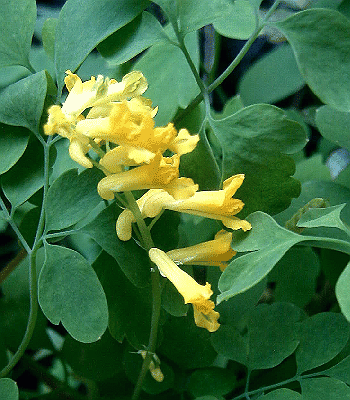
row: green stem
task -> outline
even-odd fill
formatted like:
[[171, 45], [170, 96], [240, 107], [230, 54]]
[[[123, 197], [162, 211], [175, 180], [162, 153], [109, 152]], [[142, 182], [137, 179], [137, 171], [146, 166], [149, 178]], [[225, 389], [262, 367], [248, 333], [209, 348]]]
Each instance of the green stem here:
[[89, 138], [89, 143], [91, 147], [100, 158], [103, 158], [105, 154], [105, 153], [96, 143], [92, 138]]
[[132, 193], [130, 192], [124, 192], [124, 194], [128, 204], [128, 207], [134, 215], [140, 232], [142, 236], [143, 241], [143, 245], [148, 252], [154, 245], [153, 241], [151, 237], [150, 232], [141, 214], [140, 210], [134, 197]]
[[[137, 400], [142, 390], [142, 385], [145, 377], [149, 369], [149, 365], [151, 361], [152, 354], [155, 353], [157, 342], [158, 330], [161, 308], [161, 291], [162, 291], [159, 272], [157, 268], [151, 268], [152, 301], [151, 329], [147, 349], [147, 353], [142, 365], [134, 391], [132, 398], [132, 400]], [[124, 192], [128, 205], [129, 209], [133, 212], [143, 241], [143, 245], [148, 252], [154, 245], [150, 232], [145, 223], [133, 194], [130, 192]]]
[[[0, 206], [3, 212], [5, 219], [10, 225], [13, 230], [16, 234], [23, 247], [26, 251], [28, 254], [31, 250], [30, 247], [15, 223], [12, 217], [9, 213], [4, 202], [0, 196]], [[13, 214], [13, 212], [10, 213]]]
[[180, 48], [184, 55], [190, 68], [203, 95], [208, 92], [204, 84], [190, 55], [188, 51], [184, 42], [184, 38], [182, 34], [180, 33], [178, 25], [176, 21], [171, 21], [174, 30], [177, 38], [178, 40], [178, 47]]
[[293, 377], [278, 383], [263, 387], [247, 392], [244, 393], [233, 398], [232, 400], [239, 400], [244, 398], [248, 395], [249, 398], [254, 395], [263, 393], [263, 392], [281, 387], [294, 382], [300, 382], [301, 379], [306, 379], [315, 377], [324, 376], [324, 371], [319, 371], [321, 372], [312, 373], [305, 375], [302, 376], [298, 374]]
[[[47, 193], [49, 186], [49, 155], [52, 138], [50, 135], [47, 142], [43, 141], [44, 151], [44, 180], [43, 201], [36, 234], [34, 241], [33, 247], [31, 250], [28, 245], [29, 269], [29, 280], [30, 302], [30, 308], [26, 331], [22, 340], [22, 341], [17, 350], [8, 364], [0, 373], [0, 377], [6, 376], [15, 366], [23, 355], [30, 341], [33, 334], [36, 322], [38, 310], [38, 292], [36, 266], [36, 254], [41, 245], [45, 226], [45, 205]], [[41, 136], [37, 132], [36, 137]]]
[[147, 353], [142, 365], [140, 373], [133, 393], [132, 400], [137, 400], [141, 392], [144, 379], [149, 369], [149, 365], [151, 361], [152, 354], [155, 353], [157, 341], [158, 329], [161, 307], [161, 294], [160, 275], [158, 269], [154, 268], [151, 272], [151, 279], [153, 300], [152, 305], [151, 328], [147, 349]]
[[[253, 43], [257, 38], [261, 31], [264, 27], [271, 16], [278, 6], [281, 0], [276, 0], [275, 2], [266, 14], [264, 21], [256, 27], [256, 28], [237, 56], [226, 69], [205, 91], [209, 94], [214, 90], [230, 75], [240, 62], [248, 51]], [[181, 119], [191, 111], [202, 101], [204, 97], [204, 93], [201, 88], [201, 93], [188, 105], [186, 109], [178, 113], [177, 117], [174, 119], [174, 123], [178, 123]]]
[[21, 343], [16, 352], [11, 359], [7, 366], [1, 370], [0, 374], [0, 378], [5, 377], [16, 365], [23, 355], [30, 341], [33, 334], [36, 322], [38, 310], [37, 285], [36, 262], [36, 252], [31, 252], [29, 256], [30, 283], [30, 309], [28, 321], [26, 331], [23, 338]]

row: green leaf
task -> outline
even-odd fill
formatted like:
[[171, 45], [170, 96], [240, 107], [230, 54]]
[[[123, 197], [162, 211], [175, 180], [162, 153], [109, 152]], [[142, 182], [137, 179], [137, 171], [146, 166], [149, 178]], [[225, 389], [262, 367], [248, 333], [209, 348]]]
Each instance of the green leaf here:
[[[250, 251], [252, 252], [234, 259], [228, 266], [223, 273], [219, 281], [219, 288], [222, 293], [217, 298], [218, 303], [246, 290], [252, 287], [260, 281], [271, 271], [274, 266], [292, 246], [302, 240], [300, 236], [277, 225], [277, 224], [269, 215], [259, 212], [255, 212], [246, 219], [251, 222], [253, 228], [249, 234], [239, 234], [234, 236], [232, 246], [234, 250], [241, 252]], [[239, 237], [247, 239], [241, 240]]]
[[151, 319], [151, 307], [152, 295], [149, 287], [144, 289], [137, 288], [128, 280], [119, 266], [113, 258], [105, 252], [102, 252], [93, 265], [106, 294], [109, 313], [109, 330], [113, 337], [121, 343], [125, 336], [131, 344], [136, 348], [140, 349], [147, 344], [149, 336]]
[[341, 314], [328, 313], [323, 313], [317, 314], [303, 321], [300, 330], [300, 343], [295, 354], [299, 374], [317, 367], [326, 363], [333, 359], [345, 346], [349, 338], [349, 324]]
[[214, 367], [209, 368], [199, 369], [193, 372], [189, 379], [188, 388], [192, 395], [196, 397], [208, 395], [221, 396], [226, 394], [233, 390], [236, 384], [236, 380], [234, 376], [231, 371], [225, 369]]
[[8, 400], [18, 400], [19, 398], [19, 391], [16, 382], [9, 378], [1, 378], [0, 381], [0, 398]]
[[260, 400], [301, 400], [303, 399], [302, 395], [297, 392], [291, 390], [286, 388], [281, 388], [268, 393], [268, 394], [259, 397]]
[[279, 260], [268, 276], [269, 282], [275, 282], [274, 295], [275, 301], [288, 301], [300, 307], [304, 307], [311, 299], [314, 295], [316, 290], [317, 280], [320, 271], [319, 258], [311, 248], [307, 247], [293, 247], [287, 251], [280, 261]]
[[137, 287], [144, 287], [148, 285], [150, 281], [150, 261], [148, 257], [147, 252], [143, 249], [132, 239], [128, 241], [123, 241], [119, 240], [116, 234], [116, 221], [120, 212], [117, 208], [117, 204], [112, 204], [99, 213], [95, 219], [87, 225], [81, 228], [81, 231], [87, 233], [109, 254], [117, 261], [121, 269], [129, 280]]
[[[1, 316], [0, 323], [0, 333], [2, 343], [11, 351], [16, 351], [21, 342], [26, 331], [28, 320], [30, 304], [29, 261], [27, 256], [21, 261], [1, 285], [2, 292], [2, 296], [0, 300], [0, 312]], [[52, 349], [52, 344], [46, 332], [47, 326], [47, 320], [39, 308], [33, 335], [28, 345], [28, 349], [35, 350], [44, 348], [48, 349]], [[37, 252], [37, 271], [40, 271], [42, 264], [40, 263], [43, 259], [43, 248]]]
[[11, 203], [13, 208], [16, 208], [27, 200], [42, 187], [44, 182], [43, 161], [43, 149], [41, 144], [36, 140], [30, 141], [23, 155], [13, 167], [2, 176], [1, 181], [1, 185], [5, 195]]
[[248, 232], [237, 231], [233, 233], [232, 248], [239, 252], [250, 252], [234, 259], [228, 266], [223, 273], [219, 281], [219, 289], [222, 293], [217, 298], [218, 303], [246, 290], [253, 286], [260, 281], [271, 271], [274, 266], [291, 247], [300, 242], [308, 242], [311, 246], [331, 249], [350, 254], [350, 245], [348, 241], [335, 237], [334, 233], [325, 232], [318, 232], [319, 228], [316, 229], [320, 236], [306, 236], [296, 234], [278, 225], [273, 218], [261, 212], [255, 212], [246, 219], [252, 223], [252, 230]]
[[0, 121], [6, 124], [25, 127], [34, 132], [37, 132], [44, 105], [45, 97], [46, 97], [47, 85], [46, 75], [44, 71], [42, 71], [27, 77], [5, 88], [0, 94]]
[[[178, 14], [178, 22], [180, 31], [183, 35], [196, 30], [204, 26], [212, 23], [218, 19], [221, 19], [223, 14], [227, 14], [232, 11], [230, 4], [227, 0], [187, 0], [185, 1], [177, 0]], [[238, 12], [239, 8], [235, 8], [236, 13]]]
[[216, 309], [220, 314], [220, 322], [223, 325], [229, 325], [239, 327], [246, 324], [246, 320], [250, 314], [257, 305], [263, 293], [266, 289], [266, 278], [254, 286], [246, 291], [235, 296], [229, 299], [228, 301], [222, 302], [217, 306], [216, 305]]
[[199, 328], [194, 324], [193, 317], [193, 313], [188, 313], [188, 317], [170, 317], [164, 325], [163, 328], [163, 339], [157, 354], [161, 359], [161, 354], [162, 354], [177, 364], [180, 368], [187, 369], [202, 368], [211, 366], [217, 354], [210, 343], [210, 338], [211, 334], [203, 328]]
[[32, 74], [31, 73], [28, 69], [22, 66], [18, 65], [2, 67], [0, 67], [0, 89], [2, 89], [20, 80], [27, 77]]
[[64, 72], [68, 69], [75, 71], [93, 49], [106, 38], [113, 33], [124, 26], [142, 12], [149, 4], [149, 0], [101, 0], [97, 2], [94, 0], [85, 0], [83, 8], [80, 0], [68, 0], [63, 7], [60, 13], [58, 24], [56, 28], [55, 59], [56, 70], [59, 86], [63, 85]]
[[323, 371], [324, 374], [330, 377], [338, 379], [348, 384], [350, 383], [350, 356], [348, 356], [345, 358], [337, 364], [329, 369]]
[[225, 12], [223, 18], [222, 16], [214, 20], [213, 24], [215, 29], [220, 35], [231, 38], [236, 39], [244, 40], [249, 38], [252, 34], [256, 26], [256, 22], [253, 8], [251, 2], [246, 0], [236, 0], [233, 2], [228, 2], [228, 8]]
[[243, 216], [257, 210], [275, 214], [288, 207], [292, 198], [298, 196], [300, 192], [300, 183], [290, 176], [295, 172], [294, 161], [286, 155], [296, 152], [302, 149], [306, 143], [306, 133], [300, 124], [287, 118], [283, 110], [267, 104], [260, 104], [247, 107], [228, 117], [220, 120], [210, 120], [210, 124], [221, 143], [223, 150], [223, 179], [238, 173], [245, 173], [245, 181], [236, 195], [246, 204], [243, 210]]
[[99, 170], [93, 169], [88, 169], [78, 175], [78, 169], [73, 169], [66, 172], [54, 181], [47, 194], [46, 205], [46, 226], [47, 230], [59, 230], [65, 228], [74, 224], [85, 216], [102, 201], [97, 191], [97, 185], [99, 180], [103, 178], [103, 174]]
[[110, 63], [120, 64], [124, 63], [159, 41], [167, 41], [168, 38], [158, 20], [151, 14], [147, 12], [143, 12], [142, 14], [114, 33], [98, 45], [98, 50], [102, 56], [107, 58]]
[[350, 151], [350, 131], [349, 127], [350, 121], [350, 113], [348, 112], [339, 111], [329, 106], [323, 106], [318, 108], [316, 114], [316, 121], [317, 127], [324, 138], [325, 138], [336, 144], [340, 147], [344, 147]]
[[[293, 200], [291, 205], [288, 209], [276, 216], [276, 220], [280, 223], [283, 224], [293, 216], [298, 210], [304, 206], [311, 200], [317, 198], [326, 199], [330, 206], [333, 206], [349, 202], [350, 196], [350, 189], [349, 189], [334, 182], [316, 181], [309, 181], [302, 184], [302, 189], [299, 198]], [[342, 212], [342, 218], [345, 223], [350, 224], [350, 204], [347, 204]]]
[[305, 82], [298, 69], [291, 46], [287, 45], [282, 45], [277, 47], [266, 55], [261, 58], [248, 69], [244, 74], [239, 84], [239, 92], [245, 105], [257, 103], [275, 103], [289, 96], [299, 90], [305, 83]]
[[304, 379], [301, 380], [302, 398], [309, 400], [350, 400], [350, 388], [344, 383], [336, 379], [324, 377]]
[[50, 322], [57, 325], [60, 321], [74, 339], [84, 343], [90, 343], [99, 339], [106, 329], [108, 322], [108, 311], [106, 298], [102, 287], [95, 272], [88, 263], [79, 253], [64, 247], [49, 245], [45, 246], [46, 255], [45, 262], [39, 277], [39, 303], [45, 315]]
[[1, 8], [0, 23], [2, 28], [1, 32], [0, 55], [0, 67], [19, 64], [30, 69], [30, 64], [28, 58], [32, 40], [36, 18], [36, 2], [33, 0], [10, 0], [3, 3]]
[[340, 217], [340, 214], [346, 205], [345, 203], [340, 205], [323, 208], [311, 208], [304, 213], [301, 217], [297, 224], [298, 227], [312, 228], [321, 226], [326, 227], [337, 228], [346, 232], [349, 233], [349, 229], [345, 226]]
[[171, 315], [177, 317], [186, 316], [189, 306], [189, 305], [184, 303], [184, 299], [174, 286], [170, 281], [166, 281], [165, 285], [162, 291], [162, 306], [165, 311]]
[[213, 334], [212, 339], [215, 349], [228, 358], [244, 364], [250, 369], [263, 369], [272, 368], [278, 365], [286, 358], [293, 353], [298, 345], [298, 325], [302, 315], [300, 309], [288, 303], [276, 303], [270, 306], [265, 304], [257, 306], [250, 314], [248, 324], [243, 326], [222, 325], [218, 331]]
[[45, 51], [49, 58], [53, 61], [54, 59], [55, 37], [55, 33], [58, 22], [58, 18], [50, 18], [46, 19], [43, 25], [42, 32], [42, 37], [43, 47]]
[[213, 23], [215, 20], [220, 18], [224, 14], [228, 14], [230, 3], [226, 0], [188, 0], [184, 1], [178, 0], [175, 1], [171, 0], [157, 0], [154, 2], [161, 6], [173, 24], [177, 24], [180, 32], [183, 35], [196, 30], [206, 25]]
[[20, 127], [14, 127], [8, 125], [0, 124], [0, 146], [1, 150], [0, 165], [0, 174], [2, 174], [10, 169], [20, 158], [23, 154], [27, 146], [29, 138], [30, 132]]
[[284, 20], [274, 24], [287, 38], [293, 49], [301, 73], [313, 92], [325, 103], [341, 111], [350, 111], [350, 21], [337, 11], [328, 9], [312, 9], [299, 12]]
[[[169, 43], [158, 43], [151, 47], [134, 65], [134, 69], [142, 71], [148, 81], [149, 87], [146, 93], [146, 97], [150, 98], [154, 104], [159, 106], [159, 110], [155, 119], [158, 125], [166, 125], [174, 116], [178, 107], [185, 108], [196, 96], [199, 92], [199, 88], [183, 53], [179, 48]], [[199, 65], [199, 52], [196, 32], [186, 37], [185, 43], [195, 65]]]
[[101, 339], [93, 343], [81, 343], [77, 341], [69, 336], [65, 338], [64, 344], [62, 350], [62, 355], [76, 374], [85, 378], [97, 381], [106, 380], [122, 370], [122, 362], [123, 348], [116, 340], [112, 338], [108, 331], [106, 331], [101, 338]]
[[341, 274], [336, 284], [335, 291], [338, 302], [342, 312], [349, 322], [350, 320], [350, 295], [349, 291], [350, 275], [350, 263], [348, 263], [346, 267], [342, 273]]
[[296, 171], [294, 177], [303, 183], [312, 180], [329, 181], [331, 180], [331, 176], [329, 168], [324, 164], [322, 154], [318, 153], [310, 157], [303, 159], [296, 164]]

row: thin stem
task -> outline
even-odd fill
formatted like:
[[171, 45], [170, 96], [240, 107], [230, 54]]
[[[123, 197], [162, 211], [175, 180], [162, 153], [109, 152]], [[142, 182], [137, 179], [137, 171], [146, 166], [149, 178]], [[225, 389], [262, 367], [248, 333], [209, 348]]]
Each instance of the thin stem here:
[[143, 244], [146, 250], [149, 251], [154, 245], [153, 241], [151, 237], [149, 229], [148, 229], [144, 220], [142, 216], [136, 201], [132, 193], [130, 192], [124, 192], [124, 194], [128, 204], [128, 208], [131, 210], [134, 215], [143, 240]]
[[[50, 135], [46, 143], [44, 140], [44, 180], [43, 201], [36, 234], [34, 241], [33, 247], [31, 250], [28, 245], [29, 267], [29, 280], [30, 302], [30, 308], [26, 331], [22, 340], [22, 341], [17, 350], [8, 364], [0, 373], [0, 377], [6, 376], [15, 366], [23, 355], [30, 341], [33, 334], [36, 322], [38, 310], [38, 292], [36, 266], [36, 251], [41, 247], [45, 224], [45, 205], [47, 193], [49, 186], [49, 159], [50, 145], [52, 141], [52, 137]], [[20, 233], [17, 227], [15, 231]], [[8, 213], [5, 207], [6, 212]]]
[[[147, 353], [142, 365], [134, 391], [132, 398], [132, 400], [137, 400], [142, 390], [142, 385], [145, 377], [148, 371], [151, 360], [152, 354], [155, 353], [157, 342], [158, 330], [161, 308], [161, 293], [162, 289], [160, 281], [160, 275], [157, 268], [151, 268], [152, 303], [151, 328], [147, 349]], [[133, 194], [130, 192], [125, 192], [125, 197], [128, 203], [129, 209], [133, 212], [142, 238], [143, 245], [148, 252], [154, 245], [150, 232], [145, 223]]]
[[249, 369], [248, 368], [247, 375], [245, 389], [245, 396], [247, 400], [250, 400], [250, 397], [248, 393], [249, 393], [249, 388], [250, 380], [251, 370]]
[[[256, 27], [256, 28], [237, 56], [226, 69], [213, 83], [209, 85], [206, 91], [209, 94], [214, 90], [230, 75], [240, 62], [243, 58], [266, 24], [268, 20], [280, 3], [281, 0], [276, 0], [275, 2], [266, 14], [264, 21]], [[178, 123], [186, 115], [190, 112], [202, 101], [204, 96], [204, 93], [201, 89], [201, 93], [188, 105], [186, 109], [179, 112], [177, 116], [174, 120], [175, 123]]]
[[89, 138], [89, 143], [91, 147], [100, 158], [103, 158], [105, 154], [105, 153], [96, 143], [92, 138]]
[[142, 365], [142, 367], [133, 393], [132, 400], [137, 400], [141, 392], [142, 388], [143, 381], [148, 371], [151, 360], [152, 354], [155, 353], [157, 341], [158, 329], [161, 307], [161, 294], [160, 275], [157, 268], [151, 270], [151, 279], [153, 300], [152, 305], [151, 329], [148, 346], [147, 347], [147, 353]]
[[163, 214], [164, 212], [164, 210], [162, 210], [161, 213], [159, 213], [155, 218], [154, 217], [152, 221], [148, 226], [148, 230], [151, 231], [151, 230], [155, 224]]
[[[28, 254], [31, 250], [30, 247], [15, 223], [12, 217], [9, 213], [4, 202], [2, 198], [0, 196], [0, 206], [3, 212], [5, 219], [10, 225], [13, 230], [16, 234], [23, 247], [26, 251]], [[12, 211], [11, 214], [13, 214]]]
[[184, 42], [184, 38], [181, 34], [178, 28], [178, 25], [175, 23], [173, 26], [175, 33], [179, 43], [179, 47], [183, 53], [189, 65], [203, 96], [207, 91], [207, 90], [204, 84], [190, 55], [188, 51]]
[[248, 398], [257, 394], [260, 394], [268, 390], [270, 390], [278, 388], [297, 381], [298, 383], [302, 379], [304, 379], [316, 377], [324, 375], [324, 371], [319, 371], [321, 372], [311, 373], [306, 375], [300, 376], [302, 375], [297, 374], [293, 377], [278, 383], [256, 389], [249, 392], [246, 392], [233, 398], [232, 400], [239, 400], [245, 398], [247, 398], [246, 395], [250, 396]]
[[66, 237], [64, 236], [76, 234], [80, 231], [77, 229], [72, 229], [74, 230], [70, 230], [58, 232], [47, 234], [45, 235], [44, 239], [61, 238]]
[[36, 262], [36, 253], [32, 251], [29, 256], [30, 282], [30, 309], [28, 321], [26, 331], [23, 338], [21, 343], [16, 352], [6, 367], [1, 370], [0, 374], [0, 378], [6, 376], [16, 365], [23, 355], [30, 341], [33, 334], [36, 322], [38, 310], [37, 285]]

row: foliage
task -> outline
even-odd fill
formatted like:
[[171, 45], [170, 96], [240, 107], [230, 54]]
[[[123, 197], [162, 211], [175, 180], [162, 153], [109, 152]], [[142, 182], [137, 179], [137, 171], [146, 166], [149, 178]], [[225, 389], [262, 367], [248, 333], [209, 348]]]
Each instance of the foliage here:
[[[350, 399], [350, 204], [350, 167], [343, 167], [339, 175], [328, 169], [334, 149], [350, 152], [350, 39], [349, 2], [345, 0], [332, 3], [316, 0], [306, 10], [292, 10], [286, 18], [277, 0], [267, 10], [260, 0], [98, 0], [67, 0], [57, 16], [46, 18], [38, 34], [35, 0], [9, 0], [2, 6], [0, 53], [0, 180], [1, 232], [5, 245], [1, 244], [0, 295], [0, 399], [146, 399], [233, 400], [258, 398], [265, 400]], [[284, 42], [245, 69], [230, 98], [225, 93], [225, 81], [242, 66], [252, 45], [276, 30]], [[221, 46], [229, 39], [240, 40], [241, 49], [225, 68], [219, 67]], [[36, 385], [28, 386], [23, 379], [27, 370]], [[315, 148], [310, 147], [318, 131], [320, 137]]]

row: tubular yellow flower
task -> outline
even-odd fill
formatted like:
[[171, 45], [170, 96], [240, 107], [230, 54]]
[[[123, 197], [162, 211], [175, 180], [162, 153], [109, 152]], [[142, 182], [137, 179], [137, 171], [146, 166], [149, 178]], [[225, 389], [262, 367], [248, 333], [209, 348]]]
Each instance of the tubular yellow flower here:
[[[152, 108], [136, 99], [113, 104], [108, 116], [102, 117], [100, 111], [91, 110], [86, 119], [78, 123], [76, 128], [79, 133], [86, 135], [92, 138], [97, 138], [109, 141], [116, 144], [130, 148], [140, 149], [144, 149], [155, 154], [160, 151], [162, 154], [167, 148], [180, 155], [190, 152], [194, 149], [199, 139], [199, 135], [190, 135], [186, 129], [181, 129], [178, 134], [172, 123], [164, 127], [154, 127], [153, 113]], [[96, 118], [90, 118], [93, 114]]]
[[106, 153], [100, 160], [100, 164], [110, 172], [113, 173], [122, 172], [122, 166], [135, 166], [146, 163], [147, 164], [151, 162], [151, 160], [157, 155], [145, 149], [122, 146], [118, 146], [111, 150]]
[[147, 88], [147, 82], [140, 71], [134, 71], [124, 76], [122, 82], [118, 82], [114, 79], [105, 79], [100, 75], [96, 78], [92, 76], [90, 80], [83, 83], [79, 77], [68, 70], [66, 71], [67, 75], [65, 79], [65, 83], [69, 93], [65, 102], [63, 103], [62, 110], [66, 115], [76, 116], [82, 113], [84, 110], [93, 106], [101, 106], [109, 103], [113, 101], [120, 101], [129, 97], [133, 97], [141, 95]]
[[182, 264], [212, 266], [219, 266], [222, 272], [227, 267], [228, 263], [236, 253], [231, 247], [232, 233], [221, 229], [215, 236], [214, 240], [205, 242], [192, 246], [173, 250], [166, 253], [176, 264]]
[[[45, 134], [52, 135], [56, 133], [72, 141], [74, 139], [75, 143], [73, 147], [80, 154], [75, 158], [71, 157], [86, 167], [91, 168], [92, 164], [87, 157], [82, 157], [88, 150], [89, 138], [84, 135], [84, 132], [77, 131], [76, 126], [81, 121], [86, 119], [80, 114], [86, 109], [91, 107], [95, 110], [91, 114], [108, 115], [112, 106], [112, 101], [121, 101], [131, 97], [140, 96], [147, 88], [147, 82], [141, 72], [135, 71], [124, 76], [123, 81], [118, 83], [115, 79], [102, 78], [104, 76], [93, 77], [88, 81], [84, 82], [75, 74], [68, 70], [67, 75], [65, 79], [65, 83], [69, 93], [62, 107], [55, 105], [49, 108], [48, 113], [48, 121], [44, 128]], [[144, 108], [150, 108], [147, 102], [142, 100], [132, 103], [135, 109], [136, 105], [144, 104]], [[73, 156], [76, 152], [72, 150]]]
[[178, 177], [179, 173], [179, 156], [175, 155], [171, 157], [163, 157], [159, 152], [150, 163], [124, 172], [107, 176], [100, 181], [98, 185], [98, 192], [103, 199], [110, 200], [114, 198], [114, 192], [137, 190], [155, 188], [162, 188]]
[[[164, 199], [173, 199], [187, 198], [193, 195], [198, 189], [198, 185], [194, 184], [193, 180], [189, 178], [182, 177], [173, 180], [170, 184], [165, 186], [165, 190], [159, 189], [151, 189], [145, 193], [142, 197], [137, 200], [137, 203], [143, 218], [151, 217], [152, 218], [161, 213], [163, 208]], [[119, 215], [116, 224], [116, 231], [120, 240], [126, 241], [131, 239], [132, 235], [132, 224], [136, 222], [136, 219], [130, 210], [126, 209]]]
[[[234, 230], [242, 229], [244, 231], [251, 230], [251, 224], [247, 221], [233, 216], [243, 209], [244, 203], [240, 200], [232, 198], [237, 189], [240, 187], [244, 179], [244, 174], [233, 176], [224, 181], [223, 190], [213, 191], [204, 191], [196, 192], [195, 184], [190, 190], [189, 194], [194, 191], [195, 193], [189, 197], [181, 196], [180, 189], [176, 194], [180, 196], [176, 200], [171, 194], [171, 185], [176, 183], [175, 182], [158, 190], [151, 190], [144, 194], [137, 202], [142, 205], [142, 214], [143, 218], [149, 217], [153, 218], [165, 209], [201, 216], [212, 219], [220, 220], [225, 226]], [[119, 228], [131, 232], [131, 228], [122, 227], [120, 223]]]
[[[90, 150], [89, 139], [83, 135], [77, 132], [74, 128], [74, 124], [71, 119], [64, 114], [61, 109], [59, 105], [55, 105], [49, 108], [49, 113], [48, 122], [44, 126], [44, 133], [47, 135], [52, 135], [56, 133], [63, 137], [70, 139], [69, 153], [72, 159], [80, 164], [86, 168], [92, 168], [94, 164], [84, 155]], [[80, 116], [79, 119], [83, 119], [85, 117]]]
[[180, 268], [162, 251], [156, 248], [149, 249], [149, 256], [152, 262], [156, 264], [161, 274], [170, 280], [179, 292], [184, 298], [185, 304], [189, 303], [193, 304], [195, 321], [197, 326], [205, 328], [210, 332], [216, 331], [220, 325], [217, 321], [220, 315], [214, 309], [215, 305], [213, 301], [209, 300], [213, 293], [210, 284], [202, 285], [198, 284], [193, 278]]

